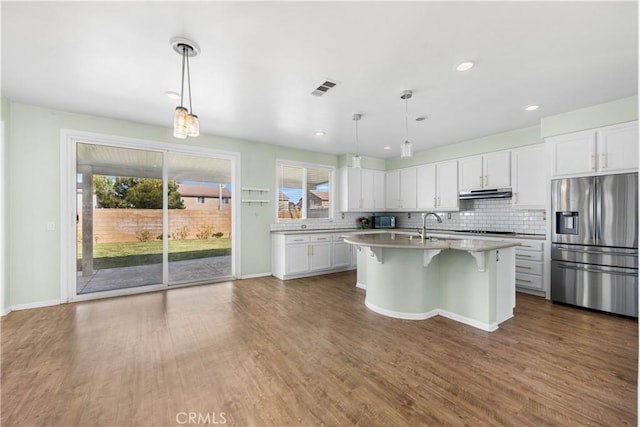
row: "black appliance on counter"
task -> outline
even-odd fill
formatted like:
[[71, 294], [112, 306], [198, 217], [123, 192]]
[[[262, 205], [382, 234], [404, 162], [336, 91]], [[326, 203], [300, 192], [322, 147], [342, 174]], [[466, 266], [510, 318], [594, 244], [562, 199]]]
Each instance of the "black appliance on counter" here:
[[372, 228], [377, 229], [392, 229], [396, 228], [396, 217], [388, 215], [373, 215], [372, 218]]
[[638, 317], [638, 173], [559, 179], [552, 180], [552, 238], [551, 261], [551, 300], [634, 317]]

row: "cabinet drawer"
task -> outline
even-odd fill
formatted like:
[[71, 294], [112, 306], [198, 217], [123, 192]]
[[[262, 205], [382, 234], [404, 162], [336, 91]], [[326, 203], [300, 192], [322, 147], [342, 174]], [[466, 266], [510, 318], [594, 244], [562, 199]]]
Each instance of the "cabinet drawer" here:
[[286, 238], [286, 243], [288, 244], [292, 244], [309, 242], [309, 235], [287, 235]]
[[540, 252], [521, 251], [519, 248], [516, 251], [516, 259], [520, 260], [537, 261], [543, 261], [543, 254], [544, 253]]
[[536, 275], [542, 275], [542, 268], [543, 264], [540, 262], [531, 261], [527, 261], [519, 259], [516, 259], [516, 273], [524, 273]]
[[517, 247], [517, 249], [520, 249], [532, 251], [538, 251], [542, 252], [544, 248], [544, 242], [534, 241], [521, 241], [521, 246]]
[[314, 235], [310, 235], [310, 241], [313, 242], [328, 242], [332, 240], [332, 235], [330, 234], [312, 234]]
[[543, 284], [542, 277], [540, 276], [516, 272], [516, 286], [520, 287], [524, 287], [539, 290], [543, 290]]

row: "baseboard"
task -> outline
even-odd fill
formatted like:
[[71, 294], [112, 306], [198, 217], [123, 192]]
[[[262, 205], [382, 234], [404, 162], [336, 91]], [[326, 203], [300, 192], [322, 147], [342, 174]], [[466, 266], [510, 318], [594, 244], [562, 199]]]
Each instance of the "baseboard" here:
[[11, 312], [11, 309], [8, 307], [4, 307], [0, 312], [0, 317], [1, 317], [5, 316]]
[[45, 301], [30, 303], [11, 305], [10, 310], [11, 311], [27, 310], [28, 309], [38, 308], [57, 305], [61, 304], [61, 300], [49, 300]]
[[271, 271], [266, 273], [261, 273], [244, 275], [240, 276], [240, 279], [244, 280], [245, 279], [250, 279], [263, 277], [267, 277], [272, 275]]
[[384, 309], [377, 306], [365, 300], [365, 305], [371, 310], [379, 314], [399, 319], [410, 320], [424, 320], [432, 317], [438, 315], [438, 309], [432, 310], [428, 312], [422, 313], [412, 313], [400, 312]]
[[498, 329], [497, 323], [488, 323], [482, 322], [457, 314], [446, 311], [447, 310], [438, 309], [438, 314], [442, 316], [458, 322], [463, 323], [468, 325], [488, 332], [492, 332]]
[[358, 282], [356, 282], [356, 287], [362, 289], [366, 290], [366, 284]]

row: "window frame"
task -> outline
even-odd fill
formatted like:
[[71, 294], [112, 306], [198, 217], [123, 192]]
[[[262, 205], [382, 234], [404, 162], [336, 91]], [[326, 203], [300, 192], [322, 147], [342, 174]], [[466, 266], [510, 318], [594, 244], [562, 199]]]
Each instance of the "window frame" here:
[[[276, 159], [275, 178], [276, 183], [275, 188], [275, 211], [276, 223], [291, 223], [307, 221], [333, 221], [334, 217], [334, 210], [336, 193], [335, 182], [335, 173], [336, 167], [331, 165], [295, 161], [283, 159]], [[302, 179], [303, 183], [302, 194], [302, 218], [280, 218], [279, 214], [280, 210], [279, 206], [280, 178], [280, 171], [283, 166], [299, 168], [303, 168], [303, 175]], [[329, 197], [328, 218], [308, 218], [307, 215], [308, 202], [307, 197], [308, 192], [307, 171], [308, 168], [323, 169], [329, 171], [329, 179], [328, 183], [329, 189]]]

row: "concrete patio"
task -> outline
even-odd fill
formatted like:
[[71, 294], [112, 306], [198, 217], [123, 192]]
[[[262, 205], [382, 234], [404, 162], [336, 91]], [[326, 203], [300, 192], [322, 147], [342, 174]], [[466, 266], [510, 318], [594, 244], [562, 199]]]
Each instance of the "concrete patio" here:
[[[161, 284], [162, 280], [162, 264], [151, 264], [147, 265], [115, 268], [96, 270], [92, 276], [83, 277], [82, 272], [78, 272], [77, 281], [77, 295], [82, 294]], [[169, 284], [194, 282], [231, 276], [231, 256], [214, 257], [180, 261], [169, 262]]]

